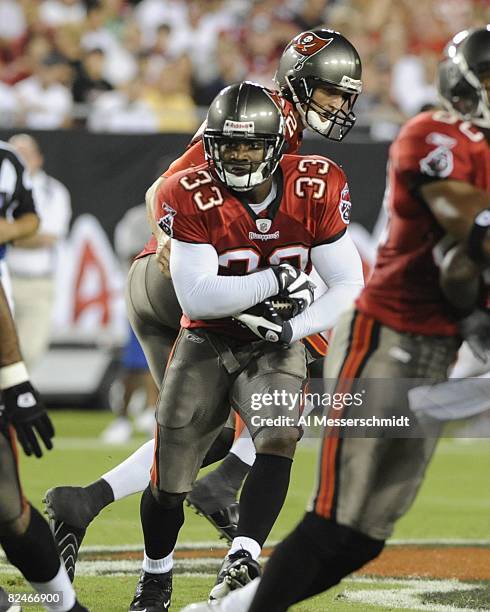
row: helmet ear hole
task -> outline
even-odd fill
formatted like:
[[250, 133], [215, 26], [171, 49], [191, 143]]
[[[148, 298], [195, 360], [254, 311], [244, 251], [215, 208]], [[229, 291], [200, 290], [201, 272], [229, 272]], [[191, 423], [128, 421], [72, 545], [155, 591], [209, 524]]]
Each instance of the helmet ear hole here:
[[294, 87], [296, 96], [300, 104], [305, 104], [308, 99], [308, 89], [307, 84], [305, 79], [301, 78], [295, 78], [294, 81]]

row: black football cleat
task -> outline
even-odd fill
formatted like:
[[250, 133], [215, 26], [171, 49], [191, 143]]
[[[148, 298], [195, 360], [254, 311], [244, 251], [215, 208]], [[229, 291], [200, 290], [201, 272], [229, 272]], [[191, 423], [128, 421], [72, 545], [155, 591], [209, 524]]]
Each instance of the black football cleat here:
[[229, 592], [242, 587], [261, 575], [261, 568], [258, 562], [254, 560], [247, 550], [239, 550], [225, 557], [218, 573], [217, 579], [215, 584], [209, 595], [209, 602], [221, 599], [226, 596]]
[[165, 612], [170, 609], [172, 589], [172, 571], [161, 574], [155, 574], [142, 571], [137, 585], [135, 590], [135, 594], [129, 608], [129, 612]]
[[51, 528], [61, 556], [70, 579], [73, 583], [79, 550], [87, 529], [93, 517], [87, 494], [83, 487], [66, 487], [54, 487], [46, 492], [44, 501]]
[[189, 494], [186, 500], [186, 505], [192, 508], [197, 514], [202, 516], [208, 520], [218, 531], [220, 538], [225, 539], [230, 545], [236, 535], [237, 531], [239, 516], [239, 503], [235, 501], [228, 505], [221, 508], [214, 512], [206, 512], [200, 504], [198, 498], [194, 498]]

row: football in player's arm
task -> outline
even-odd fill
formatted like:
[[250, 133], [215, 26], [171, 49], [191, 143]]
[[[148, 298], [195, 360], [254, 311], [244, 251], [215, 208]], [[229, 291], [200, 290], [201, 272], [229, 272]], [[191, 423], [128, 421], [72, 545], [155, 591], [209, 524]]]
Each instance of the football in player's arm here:
[[[257, 560], [286, 497], [292, 461], [298, 439], [299, 398], [306, 375], [305, 347], [297, 340], [332, 326], [342, 311], [350, 305], [363, 285], [362, 263], [347, 231], [351, 201], [345, 175], [336, 164], [320, 156], [283, 155], [284, 135], [282, 113], [268, 92], [256, 84], [244, 83], [225, 88], [210, 105], [203, 139], [208, 163], [174, 174], [159, 187], [160, 223], [171, 238], [170, 266], [176, 293], [183, 311], [182, 328], [169, 361], [158, 408], [157, 452], [149, 487], [143, 494], [141, 512], [145, 544], [144, 572], [130, 610], [141, 610], [146, 604], [144, 593], [151, 574], [160, 568], [161, 601], [168, 601], [172, 550], [182, 523], [181, 505], [194, 480], [205, 452], [228, 417], [230, 402], [244, 420], [258, 453], [240, 496], [240, 514], [237, 532], [209, 597], [220, 598], [229, 590], [230, 580], [240, 568], [241, 585], [260, 573]], [[299, 314], [285, 321], [272, 309], [271, 319], [261, 315], [259, 324], [247, 320], [237, 321], [241, 313], [275, 296], [295, 302]], [[263, 394], [277, 388], [298, 399], [289, 407], [265, 402], [257, 419], [251, 405], [253, 393]], [[308, 275], [313, 265], [329, 289], [316, 303], [312, 303], [312, 288]], [[273, 417], [284, 414], [289, 418], [284, 424], [273, 423]]]
[[[360, 57], [352, 44], [338, 32], [320, 28], [299, 34], [288, 44], [281, 57], [276, 77], [277, 91], [267, 90], [282, 112], [287, 144], [285, 152], [293, 154], [298, 151], [304, 129], [311, 129], [328, 139], [337, 141], [344, 138], [355, 123], [354, 106], [362, 87]], [[128, 280], [127, 305], [130, 322], [143, 348], [154, 380], [159, 387], [164, 376], [167, 359], [178, 333], [181, 310], [169, 274], [169, 239], [156, 223], [166, 212], [155, 208], [156, 196], [164, 178], [160, 178], [147, 193], [149, 219], [159, 243], [153, 238], [133, 264]], [[149, 441], [123, 463], [106, 473], [94, 483], [84, 487], [56, 487], [46, 493], [47, 509], [53, 520], [59, 542], [70, 536], [75, 554], [66, 555], [65, 560], [73, 577], [76, 554], [88, 526], [102, 508], [116, 500], [145, 489], [154, 453], [153, 441]], [[199, 513], [209, 519], [230, 542], [236, 531], [238, 505], [235, 498], [254, 461], [255, 450], [245, 430], [217, 470], [207, 474], [194, 484], [192, 493], [186, 499]], [[170, 166], [164, 177], [186, 168], [204, 163], [203, 130], [200, 130], [186, 152]], [[229, 418], [204, 459], [206, 465], [225, 457], [233, 442], [235, 419]], [[325, 340], [318, 334], [306, 340], [309, 352], [316, 360], [317, 368], [328, 347]]]
[[[170, 266], [175, 288], [184, 313], [193, 321], [216, 319], [238, 315], [255, 305], [277, 295], [293, 299], [304, 299], [302, 288], [308, 277], [298, 275], [281, 283], [281, 259], [272, 249], [256, 248], [268, 244], [268, 240], [257, 240], [258, 244], [238, 251], [230, 245], [229, 250], [220, 234], [223, 230], [221, 217], [234, 207], [241, 208], [239, 201], [214, 182], [209, 187], [211, 176], [207, 168], [201, 166], [194, 171], [177, 174], [167, 180], [158, 195], [164, 211], [166, 203], [170, 209], [171, 226], [168, 230], [172, 235]], [[267, 322], [257, 328], [253, 314], [241, 319], [260, 337], [290, 343], [331, 327], [341, 311], [353, 301], [363, 285], [362, 267], [358, 253], [346, 229], [350, 205], [347, 183], [342, 170], [332, 162], [320, 157], [285, 156], [281, 164], [292, 199], [296, 198], [298, 211], [308, 206], [296, 193], [308, 194], [316, 218], [308, 223], [311, 229], [300, 228], [301, 221], [295, 219], [297, 226], [284, 224], [277, 231], [291, 234], [291, 243], [282, 249], [285, 263], [293, 259], [309, 271], [312, 263], [329, 290], [315, 302], [305, 303], [306, 309], [290, 320], [277, 322], [271, 319], [270, 330], [282, 326], [278, 336], [268, 335]], [[245, 262], [248, 274], [237, 276], [223, 275], [232, 268], [234, 262]], [[207, 204], [203, 199], [213, 196], [216, 203], [203, 211]], [[216, 245], [223, 242], [223, 250], [217, 251]], [[265, 268], [268, 262], [268, 269], [254, 272], [254, 268]], [[183, 186], [195, 185], [192, 190]], [[275, 231], [275, 223], [269, 231]]]

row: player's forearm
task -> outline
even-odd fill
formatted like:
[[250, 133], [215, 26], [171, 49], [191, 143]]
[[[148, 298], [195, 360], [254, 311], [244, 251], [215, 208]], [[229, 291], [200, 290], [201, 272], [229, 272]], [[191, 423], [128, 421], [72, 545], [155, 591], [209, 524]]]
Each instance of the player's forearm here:
[[352, 284], [338, 285], [331, 288], [302, 313], [293, 318], [290, 322], [292, 326], [293, 332], [292, 342], [296, 341], [315, 333], [322, 332], [333, 327], [342, 313], [350, 307], [364, 286], [360, 281]]
[[0, 282], [0, 368], [13, 364], [22, 360], [16, 330], [10, 309], [2, 286]]
[[421, 189], [421, 193], [440, 225], [459, 242], [466, 240], [470, 234], [476, 215], [480, 212], [490, 207], [490, 194], [471, 185], [460, 181], [438, 181], [424, 185]]
[[13, 246], [21, 248], [29, 249], [44, 248], [48, 248], [54, 245], [58, 239], [58, 237], [54, 235], [50, 234], [43, 234], [39, 233], [33, 235], [26, 238], [21, 238], [14, 241]]
[[6, 229], [6, 234], [4, 233], [4, 242], [11, 242], [25, 238], [27, 238], [35, 234], [39, 226], [39, 217], [34, 213], [26, 213], [4, 226], [4, 232]]
[[213, 319], [235, 315], [278, 293], [278, 283], [273, 270], [266, 270], [243, 276], [218, 276], [218, 256], [214, 248], [208, 244], [191, 244], [172, 239], [171, 245], [170, 268], [176, 293], [183, 310], [191, 319]]
[[240, 313], [274, 295], [279, 291], [276, 277], [272, 270], [267, 270], [244, 276], [204, 276], [196, 279], [194, 283], [183, 288], [172, 272], [177, 296], [184, 312], [192, 319], [213, 319], [231, 316]]

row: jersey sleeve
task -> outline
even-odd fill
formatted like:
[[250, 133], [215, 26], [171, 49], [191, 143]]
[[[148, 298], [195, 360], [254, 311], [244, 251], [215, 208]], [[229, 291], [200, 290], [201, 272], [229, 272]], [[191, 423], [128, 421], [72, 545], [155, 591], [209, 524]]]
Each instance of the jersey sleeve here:
[[278, 93], [274, 91], [273, 97], [278, 105], [281, 109], [284, 119], [285, 128], [286, 150], [287, 154], [296, 154], [298, 153], [302, 143], [303, 133], [303, 128], [300, 120], [294, 108], [294, 105], [286, 100]]
[[394, 154], [390, 156], [390, 161], [394, 166], [395, 171], [399, 174], [406, 177], [409, 184], [413, 189], [425, 183], [442, 179], [468, 181], [472, 174], [471, 139], [458, 128], [459, 124], [445, 122], [434, 118], [438, 114], [433, 114], [421, 118], [405, 127], [400, 134], [395, 145]]
[[349, 187], [346, 176], [342, 169], [335, 164], [331, 164], [328, 177], [325, 197], [320, 199], [317, 204], [316, 215], [316, 225], [314, 242], [314, 246], [331, 243], [343, 236], [350, 221], [351, 203]]
[[163, 175], [164, 177], [168, 177], [178, 172], [188, 168], [200, 165], [205, 162], [204, 148], [202, 138], [189, 147], [181, 156], [172, 163]]
[[210, 244], [210, 237], [204, 221], [204, 216], [192, 198], [192, 193], [186, 190], [181, 186], [177, 177], [172, 177], [162, 183], [157, 193], [157, 220], [159, 227], [170, 237], [185, 242], [203, 244]]

